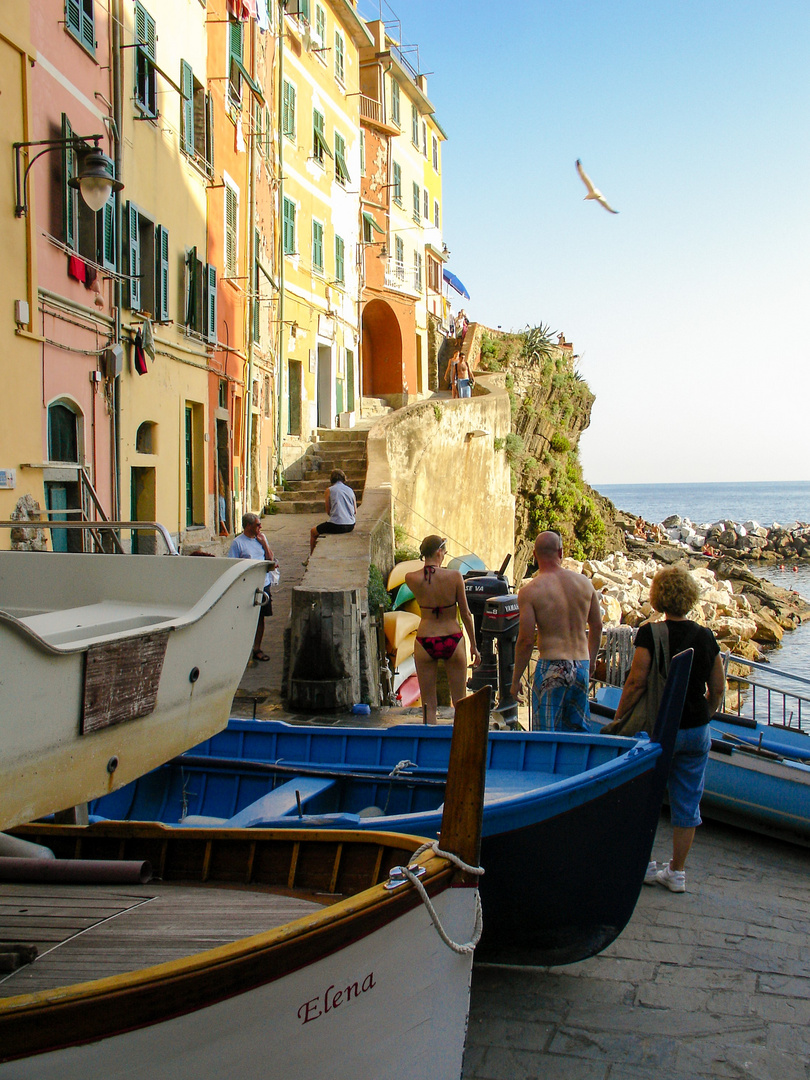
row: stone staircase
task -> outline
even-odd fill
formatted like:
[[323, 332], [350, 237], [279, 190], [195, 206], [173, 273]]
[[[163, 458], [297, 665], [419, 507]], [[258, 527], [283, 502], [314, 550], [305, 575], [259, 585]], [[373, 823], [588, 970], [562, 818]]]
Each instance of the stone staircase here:
[[376, 420], [381, 417], [389, 415], [396, 410], [387, 404], [384, 398], [372, 397], [362, 397], [362, 406], [363, 420], [372, 419]]
[[304, 459], [304, 479], [286, 481], [285, 490], [277, 492], [280, 501], [275, 503], [276, 512], [288, 514], [325, 512], [324, 493], [330, 482], [331, 471], [336, 468], [342, 469], [360, 504], [364, 487], [367, 467], [367, 429], [317, 429], [318, 442], [309, 448]]

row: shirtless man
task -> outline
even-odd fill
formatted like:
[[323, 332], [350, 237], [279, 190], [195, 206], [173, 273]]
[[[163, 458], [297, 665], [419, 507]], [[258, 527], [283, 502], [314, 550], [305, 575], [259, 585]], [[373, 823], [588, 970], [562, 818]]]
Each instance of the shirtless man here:
[[459, 398], [470, 398], [473, 380], [470, 366], [466, 357], [462, 355], [457, 362], [456, 367], [456, 384]]
[[511, 695], [521, 701], [520, 680], [530, 660], [537, 630], [539, 638], [539, 656], [532, 689], [532, 710], [535, 728], [562, 731], [589, 731], [588, 688], [601, 640], [602, 619], [598, 598], [589, 579], [562, 567], [562, 539], [556, 531], [548, 531], [538, 534], [534, 549], [538, 570], [537, 575], [519, 591], [520, 620]]

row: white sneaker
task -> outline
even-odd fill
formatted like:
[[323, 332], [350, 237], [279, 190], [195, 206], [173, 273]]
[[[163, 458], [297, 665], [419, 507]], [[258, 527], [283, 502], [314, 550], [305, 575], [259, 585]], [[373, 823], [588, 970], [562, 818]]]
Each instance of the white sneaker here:
[[652, 860], [648, 864], [644, 879], [644, 884], [649, 885], [657, 884], [657, 874], [659, 867], [656, 860]]
[[672, 869], [668, 862], [663, 868], [658, 871], [655, 877], [656, 881], [670, 890], [677, 893], [685, 893], [686, 889], [685, 882], [685, 871], [677, 871]]

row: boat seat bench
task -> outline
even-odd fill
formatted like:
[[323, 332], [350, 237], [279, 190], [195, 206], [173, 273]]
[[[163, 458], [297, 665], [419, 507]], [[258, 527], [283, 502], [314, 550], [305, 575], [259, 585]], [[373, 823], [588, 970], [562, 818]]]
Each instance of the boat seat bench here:
[[241, 810], [234, 816], [228, 819], [199, 815], [188, 815], [180, 823], [187, 827], [201, 826], [205, 827], [224, 826], [231, 828], [246, 828], [253, 827], [269, 819], [297, 814], [298, 802], [296, 796], [296, 790], [299, 794], [302, 807], [314, 797], [326, 793], [337, 784], [336, 778], [306, 777], [295, 777], [273, 789]]

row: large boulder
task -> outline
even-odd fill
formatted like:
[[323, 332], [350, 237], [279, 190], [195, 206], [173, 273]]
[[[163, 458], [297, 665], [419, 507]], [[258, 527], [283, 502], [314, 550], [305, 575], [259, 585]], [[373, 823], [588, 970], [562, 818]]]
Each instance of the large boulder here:
[[756, 631], [752, 636], [755, 641], [762, 644], [777, 644], [781, 641], [784, 631], [775, 618], [765, 610], [763, 609], [753, 614], [753, 618], [756, 625]]

